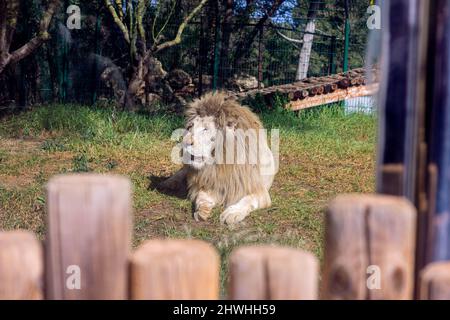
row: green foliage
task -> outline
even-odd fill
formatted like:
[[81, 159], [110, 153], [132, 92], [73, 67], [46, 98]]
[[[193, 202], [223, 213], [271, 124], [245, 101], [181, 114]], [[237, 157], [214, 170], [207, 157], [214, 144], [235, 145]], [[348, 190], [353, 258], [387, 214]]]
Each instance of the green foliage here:
[[[51, 105], [41, 107], [17, 116], [11, 116], [0, 121], [0, 135], [14, 137], [21, 137], [26, 136], [37, 137], [46, 131], [59, 136], [44, 141], [39, 147], [43, 150], [52, 152], [59, 151], [74, 150], [75, 145], [81, 144], [85, 145], [92, 144], [144, 148], [155, 140], [169, 139], [173, 130], [183, 126], [183, 118], [178, 116], [157, 115], [151, 116], [126, 112], [118, 112], [112, 109], [101, 109], [89, 107], [72, 105]], [[275, 94], [270, 110], [261, 95], [256, 95], [254, 99], [245, 101], [253, 110], [258, 111], [265, 126], [270, 129], [277, 128], [287, 134], [297, 135], [303, 132], [313, 131], [315, 136], [336, 136], [343, 139], [349, 139], [354, 135], [362, 134], [366, 131], [375, 132], [375, 115], [369, 115], [357, 113], [346, 114], [342, 106], [338, 104], [319, 107], [293, 112], [286, 109], [287, 100], [284, 95]], [[109, 159], [105, 166], [109, 171], [117, 166], [117, 161]], [[80, 163], [86, 163], [85, 155], [81, 155], [75, 162]], [[7, 158], [5, 151], [0, 150], [0, 158]], [[76, 147], [75, 150], [83, 151], [87, 148]], [[371, 139], [376, 139], [374, 134]]]
[[[64, 28], [65, 11], [60, 9], [55, 17], [50, 29], [51, 39], [26, 60], [20, 62], [14, 76], [5, 78], [5, 85], [0, 84], [0, 101], [13, 97], [19, 105], [29, 105], [41, 100], [48, 101], [59, 100], [85, 104], [97, 99], [110, 106], [119, 102], [107, 101], [115, 99], [112, 85], [101, 76], [106, 67], [118, 70], [114, 78], [121, 90], [125, 90], [129, 80], [131, 51], [129, 47], [102, 0], [84, 2], [77, 0], [69, 3], [81, 5], [83, 17], [81, 30], [68, 30]], [[232, 16], [230, 20], [230, 38], [227, 42], [223, 25], [226, 9], [226, 2], [209, 2], [195, 18], [185, 29], [180, 44], [157, 54], [165, 70], [182, 69], [189, 73], [194, 80], [201, 73], [206, 76], [212, 76], [215, 57], [219, 54], [219, 66], [225, 70], [219, 70], [219, 85], [226, 82], [231, 75], [243, 73], [258, 77], [259, 53], [262, 48], [262, 67], [263, 83], [267, 86], [294, 81], [301, 44], [289, 42], [282, 37], [266, 22], [261, 41], [261, 48], [257, 35], [238, 64], [234, 59], [242, 39], [246, 39], [257, 31], [254, 27], [263, 13], [269, 10], [274, 1], [256, 0], [252, 1], [233, 1]], [[342, 71], [344, 27], [343, 0], [321, 0], [316, 22], [316, 28], [308, 74], [315, 76], [328, 74], [330, 61], [333, 55], [337, 72]], [[173, 39], [182, 20], [198, 1], [158, 1], [147, 1], [146, 13], [142, 22], [148, 47], [153, 46], [152, 31], [154, 21], [156, 31], [163, 29], [164, 40]], [[282, 28], [280, 32], [291, 38], [302, 41], [310, 0], [285, 0], [270, 24]], [[366, 26], [368, 1], [350, 1], [352, 7], [350, 17], [351, 30], [349, 68], [363, 67], [368, 30]], [[39, 30], [38, 22], [46, 6], [46, 2], [33, 0], [21, 0], [20, 12], [15, 42], [22, 43], [24, 39], [29, 39]], [[11, 86], [6, 86], [6, 82], [20, 82], [27, 92], [7, 92]], [[139, 16], [136, 1], [131, 1], [129, 6], [135, 6], [133, 22]], [[330, 35], [337, 37], [336, 50], [332, 52]], [[125, 24], [129, 26], [129, 12], [123, 16]], [[85, 136], [89, 138], [93, 134], [87, 131]], [[211, 89], [204, 84], [203, 91]], [[221, 27], [215, 28], [217, 20]], [[221, 48], [216, 52], [216, 46]]]
[[[129, 177], [133, 186], [134, 220], [134, 245], [138, 245], [146, 239], [160, 237], [200, 239], [212, 243], [223, 258], [221, 274], [224, 287], [227, 279], [227, 262], [229, 254], [236, 246], [254, 244], [276, 244], [308, 250], [321, 258], [323, 245], [323, 216], [326, 203], [340, 193], [374, 192], [376, 125], [376, 116], [363, 114], [346, 114], [340, 106], [325, 106], [295, 113], [283, 109], [284, 104], [281, 96], [274, 104], [273, 110], [264, 109], [259, 115], [266, 129], [280, 129], [280, 169], [271, 188], [272, 207], [250, 215], [243, 224], [231, 230], [218, 224], [219, 209], [215, 210], [211, 222], [198, 224], [193, 221], [190, 201], [163, 194], [149, 187], [149, 176], [163, 177], [180, 167], [170, 162], [170, 152], [176, 142], [170, 140], [171, 130], [179, 127], [183, 120], [177, 117], [159, 116], [152, 117], [109, 110], [68, 105], [54, 105], [36, 109], [0, 120], [0, 175], [2, 179], [0, 186], [0, 228], [5, 230], [21, 228], [36, 232], [42, 239], [45, 234], [44, 185], [52, 176], [66, 172], [111, 172]], [[64, 143], [65, 151], [56, 153], [42, 152], [43, 144], [52, 150], [54, 142], [44, 142], [50, 136], [54, 138], [48, 140]], [[82, 139], [86, 132], [86, 121], [92, 127], [90, 139]], [[23, 139], [25, 126], [34, 139]], [[8, 141], [5, 148], [1, 141]]]
[[265, 100], [262, 94], [258, 93], [253, 97], [253, 98], [249, 96], [243, 100], [243, 104], [248, 106], [255, 112], [260, 113], [267, 109], [266, 101]]
[[[155, 137], [169, 137], [174, 129], [181, 126], [183, 122], [182, 118], [174, 115], [169, 115], [159, 114], [151, 116], [126, 112], [119, 112], [113, 109], [102, 109], [91, 107], [72, 105], [49, 105], [37, 108], [30, 112], [17, 116], [11, 116], [5, 125], [0, 127], [6, 134], [19, 134], [23, 136], [37, 136], [44, 130], [51, 132], [60, 132], [66, 137], [76, 137], [83, 140], [95, 141], [101, 143], [120, 143], [126, 136], [148, 134]], [[62, 149], [63, 147], [60, 141], [45, 141], [42, 146], [43, 150], [56, 151], [53, 149]]]
[[293, 112], [288, 111], [286, 108], [286, 107], [290, 101], [286, 95], [278, 92], [277, 91], [273, 99], [272, 100], [272, 104], [271, 109], [276, 112], [279, 113], [286, 114], [290, 114]]
[[5, 160], [7, 159], [8, 154], [6, 150], [0, 149], [0, 163]]
[[243, 104], [249, 106], [254, 112], [259, 113], [269, 111], [277, 113], [283, 113], [287, 112], [286, 107], [289, 102], [289, 100], [286, 95], [277, 91], [271, 99], [266, 99], [262, 94], [258, 93], [253, 97], [248, 97], [244, 99]]
[[41, 145], [41, 149], [47, 151], [51, 152], [64, 151], [66, 150], [64, 143], [59, 140], [55, 139], [48, 139], [50, 140], [45, 140]]
[[112, 170], [118, 166], [118, 162], [114, 160], [109, 160], [106, 164], [105, 166], [108, 171]]
[[89, 162], [90, 162], [86, 154], [82, 154], [75, 156], [72, 160], [72, 172], [88, 172], [92, 170], [89, 167]]

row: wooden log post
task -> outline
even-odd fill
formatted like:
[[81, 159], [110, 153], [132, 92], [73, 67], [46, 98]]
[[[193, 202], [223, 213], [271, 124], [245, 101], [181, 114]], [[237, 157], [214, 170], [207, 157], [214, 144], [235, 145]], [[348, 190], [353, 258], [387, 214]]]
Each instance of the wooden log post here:
[[414, 264], [416, 221], [416, 210], [407, 200], [398, 197], [370, 195], [344, 195], [338, 197], [330, 203], [326, 216], [325, 247], [325, 258], [323, 274], [323, 295], [325, 299], [371, 300], [400, 299], [412, 299], [414, 283]]
[[309, 94], [308, 90], [296, 90], [294, 94], [295, 99], [293, 100], [305, 99]]
[[326, 84], [324, 87], [324, 94], [326, 94], [336, 91], [338, 89], [338, 85], [334, 83], [330, 84]]
[[132, 255], [130, 265], [130, 293], [131, 299], [142, 300], [211, 300], [219, 298], [219, 265], [220, 261], [217, 253], [212, 246], [204, 242], [196, 240], [150, 240], [144, 244]]
[[39, 300], [43, 298], [43, 290], [42, 286], [43, 280], [43, 256], [42, 247], [40, 243], [33, 234], [23, 231], [12, 231], [10, 232], [0, 232], [0, 300]]
[[450, 262], [437, 262], [429, 264], [421, 273], [420, 276], [420, 300], [450, 300]]
[[347, 89], [351, 84], [349, 79], [345, 78], [342, 79], [337, 82], [339, 88], [342, 89]]
[[320, 86], [318, 86], [317, 89], [317, 93], [318, 95], [322, 95], [324, 93], [325, 89], [326, 88], [322, 85]]
[[351, 87], [345, 90], [340, 89], [334, 92], [330, 93], [326, 95], [318, 95], [306, 98], [302, 100], [296, 101], [291, 101], [290, 105], [288, 106], [291, 110], [296, 111], [314, 107], [317, 106], [333, 103], [353, 98], [365, 96], [372, 95], [378, 90], [378, 84], [377, 85]]
[[310, 96], [312, 97], [319, 94], [319, 87], [313, 87], [308, 89], [309, 95]]
[[379, 180], [380, 188], [383, 192], [383, 194], [395, 196], [402, 196], [404, 193], [404, 183], [405, 169], [403, 164], [386, 164], [381, 167], [380, 172], [380, 178]]
[[294, 101], [299, 99], [296, 99], [295, 92], [296, 91], [290, 91], [287, 93], [287, 97], [289, 101]]
[[267, 246], [259, 247], [243, 247], [239, 248], [233, 252], [230, 258], [230, 271], [229, 294], [231, 299], [238, 300], [313, 300], [317, 299], [318, 293], [318, 263], [316, 258], [312, 254], [296, 249]]
[[47, 186], [48, 223], [46, 255], [46, 291], [48, 299], [126, 299], [128, 295], [127, 281], [128, 277], [128, 261], [131, 244], [131, 186], [128, 179], [116, 176], [92, 175], [70, 175], [54, 177]]

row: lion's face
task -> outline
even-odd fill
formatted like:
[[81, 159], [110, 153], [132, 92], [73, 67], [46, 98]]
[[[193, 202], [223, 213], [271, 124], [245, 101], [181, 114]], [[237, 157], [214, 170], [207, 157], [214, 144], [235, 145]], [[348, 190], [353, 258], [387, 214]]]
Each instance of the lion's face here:
[[206, 117], [197, 117], [187, 124], [187, 131], [183, 139], [183, 154], [188, 156], [188, 164], [192, 167], [198, 170], [202, 169], [206, 165], [215, 163], [215, 156], [216, 136], [218, 131], [215, 124], [214, 119], [211, 115]]

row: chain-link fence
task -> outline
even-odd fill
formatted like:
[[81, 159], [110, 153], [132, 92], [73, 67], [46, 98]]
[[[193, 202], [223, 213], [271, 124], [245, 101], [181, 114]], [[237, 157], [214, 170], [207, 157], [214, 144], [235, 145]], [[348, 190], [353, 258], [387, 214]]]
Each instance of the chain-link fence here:
[[[345, 13], [335, 0], [285, 1], [285, 7], [281, 7], [274, 16], [264, 21], [256, 13], [245, 22], [237, 20], [228, 24], [223, 16], [210, 17], [206, 8], [184, 30], [181, 43], [160, 53], [157, 57], [166, 71], [182, 70], [188, 74], [192, 80], [194, 96], [213, 89], [244, 90], [289, 83], [305, 77], [322, 76], [344, 71], [346, 60], [349, 68], [363, 67], [366, 31], [352, 27], [355, 32], [345, 33]], [[51, 33], [52, 39], [37, 51], [36, 55], [19, 63], [16, 72], [14, 85], [22, 90], [11, 89], [10, 92], [23, 92], [18, 99], [21, 105], [54, 101], [93, 104], [99, 99], [114, 101], [117, 91], [126, 91], [131, 72], [130, 53], [119, 30], [115, 27], [107, 11], [103, 9], [98, 12], [93, 12], [85, 16], [80, 30], [67, 30], [63, 13], [55, 17]], [[170, 22], [164, 31], [166, 39], [171, 39], [176, 33], [179, 23]], [[36, 79], [29, 81], [28, 74], [36, 74]], [[349, 51], [344, 49], [347, 38]], [[361, 13], [361, 21], [366, 19]], [[105, 78], [114, 79], [113, 83]], [[29, 72], [29, 67], [35, 71]]]
[[[214, 36], [210, 37], [214, 42], [208, 41], [200, 31], [194, 28], [188, 28], [180, 45], [165, 52], [159, 58], [169, 71], [175, 68], [181, 68], [195, 78], [198, 91], [216, 88], [227, 88], [232, 89], [237, 78], [243, 82], [247, 81], [249, 86], [253, 85], [263, 87], [295, 82], [300, 63], [299, 59], [302, 47], [301, 42], [305, 33], [288, 28], [270, 25], [260, 27], [255, 38], [251, 45], [238, 60], [235, 56], [237, 50], [223, 50], [222, 41]], [[338, 52], [343, 46], [343, 40], [332, 35], [318, 34], [313, 34], [314, 38], [308, 60], [307, 76], [312, 77], [333, 74], [342, 70], [342, 61], [338, 61], [339, 56]], [[250, 33], [256, 25], [239, 26], [244, 34]], [[232, 39], [234, 45], [240, 39]], [[224, 51], [228, 53], [226, 57], [222, 56]], [[199, 83], [200, 78], [203, 83]]]

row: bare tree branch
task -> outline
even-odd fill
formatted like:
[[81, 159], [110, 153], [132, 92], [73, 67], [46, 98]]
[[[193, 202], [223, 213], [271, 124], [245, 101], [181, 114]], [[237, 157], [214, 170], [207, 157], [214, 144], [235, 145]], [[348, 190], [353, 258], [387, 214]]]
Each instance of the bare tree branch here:
[[0, 53], [9, 53], [10, 46], [12, 42], [12, 38], [14, 34], [16, 27], [19, 10], [20, 0], [13, 0], [9, 1], [5, 0], [1, 0], [0, 3]]
[[132, 57], [134, 57], [137, 53], [137, 48], [136, 46], [138, 33], [137, 26], [135, 19], [135, 15], [133, 2], [132, 1], [128, 1], [127, 6], [127, 16], [129, 19], [129, 26], [128, 31], [129, 29], [130, 45], [130, 52]]
[[289, 37], [285, 35], [279, 31], [277, 29], [276, 33], [283, 38], [288, 41], [292, 43], [296, 43], [301, 44], [303, 43], [303, 40], [295, 39]]
[[155, 46], [154, 51], [155, 53], [160, 51], [178, 44], [181, 42], [181, 37], [184, 30], [187, 25], [190, 21], [195, 15], [204, 5], [207, 1], [208, 0], [201, 0], [201, 1], [198, 6], [194, 8], [194, 9], [184, 20], [180, 25], [177, 32], [176, 36], [173, 40], [165, 42]]
[[117, 13], [115, 8], [110, 0], [104, 0], [105, 4], [110, 12], [114, 21], [119, 28], [122, 32], [127, 43], [130, 43], [130, 38], [129, 31], [127, 27], [123, 22], [120, 17], [124, 16], [123, 15], [122, 8], [119, 8], [119, 14]]
[[256, 37], [260, 31], [260, 30], [264, 25], [277, 11], [284, 2], [286, 0], [274, 0], [272, 4], [268, 10], [266, 9], [263, 17], [259, 19], [258, 23], [254, 27], [250, 34], [245, 37], [245, 39], [241, 39], [236, 46], [237, 48], [234, 58], [234, 63], [238, 64], [245, 54], [248, 51]]
[[57, 9], [60, 4], [60, 0], [51, 0], [46, 11], [44, 13], [40, 21], [39, 31], [38, 34], [24, 45], [11, 53], [8, 52], [16, 27], [19, 1], [17, 0], [9, 1], [11, 0], [3, 0], [7, 2], [6, 7], [4, 5], [2, 0], [1, 6], [6, 8], [6, 13], [4, 13], [7, 18], [6, 21], [2, 21], [0, 35], [0, 73], [2, 73], [4, 69], [8, 64], [17, 62], [23, 59], [29, 55], [41, 45], [42, 43], [50, 38], [48, 31], [52, 18]]
[[121, 20], [123, 19], [123, 4], [122, 0], [115, 0], [116, 7], [118, 8], [118, 15]]
[[165, 21], [163, 25], [159, 31], [158, 31], [155, 36], [155, 29], [158, 16], [159, 9], [158, 7], [157, 12], [153, 21], [152, 30], [152, 36], [154, 43], [157, 43], [159, 40], [159, 38], [162, 33], [166, 27], [174, 12], [175, 7], [176, 5], [176, 1], [173, 1], [173, 3], [169, 13], [167, 16]]
[[146, 38], [145, 31], [143, 25], [143, 18], [147, 9], [148, 0], [140, 0], [138, 1], [137, 10], [137, 17], [136, 19], [138, 31], [141, 38], [144, 43], [146, 42]]

